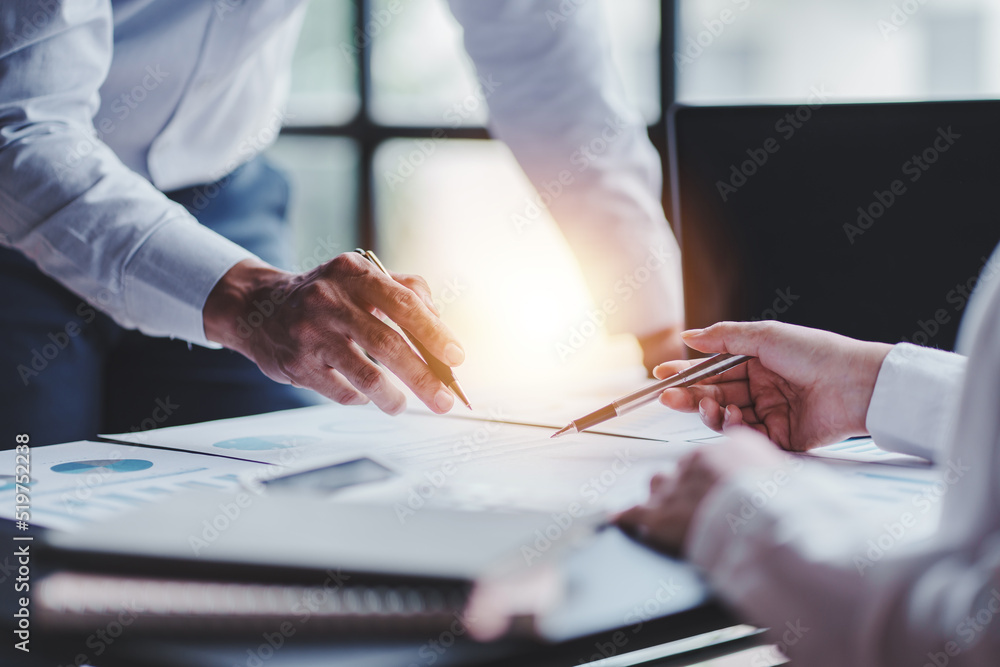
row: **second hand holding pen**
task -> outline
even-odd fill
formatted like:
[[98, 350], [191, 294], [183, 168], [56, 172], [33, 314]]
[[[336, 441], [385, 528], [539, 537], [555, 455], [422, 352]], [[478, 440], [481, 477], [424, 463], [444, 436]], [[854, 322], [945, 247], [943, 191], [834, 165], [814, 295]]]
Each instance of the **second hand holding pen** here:
[[[403, 333], [410, 342], [414, 346], [434, 375], [440, 380], [471, 410], [471, 405], [468, 399], [449, 366], [435, 357], [417, 338], [404, 328], [400, 327]], [[390, 273], [375, 254], [369, 250], [359, 248], [355, 251], [370, 261], [381, 271], [391, 277]]]
[[688, 387], [702, 381], [721, 374], [749, 360], [751, 356], [723, 353], [715, 355], [676, 374], [620, 398], [592, 413], [573, 421], [552, 435], [551, 439], [569, 433], [577, 433], [619, 416], [626, 414], [657, 399], [664, 390], [670, 388]]

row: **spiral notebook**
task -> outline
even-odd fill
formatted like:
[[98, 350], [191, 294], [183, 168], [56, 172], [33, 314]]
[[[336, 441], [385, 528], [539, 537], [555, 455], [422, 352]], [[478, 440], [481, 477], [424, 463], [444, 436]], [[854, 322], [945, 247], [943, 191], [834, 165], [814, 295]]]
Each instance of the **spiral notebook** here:
[[134, 631], [194, 634], [272, 630], [287, 622], [304, 634], [420, 634], [465, 623], [473, 637], [492, 638], [505, 634], [531, 635], [534, 618], [560, 599], [560, 582], [553, 564], [559, 553], [594, 531], [598, 519], [583, 517], [561, 530], [558, 539], [538, 539], [551, 532], [552, 516], [541, 513], [470, 512], [427, 507], [402, 522], [389, 505], [338, 503], [309, 495], [194, 492], [76, 532], [48, 534], [42, 562], [51, 573], [40, 584], [34, 608], [40, 625], [55, 631], [86, 631], [126, 615]]

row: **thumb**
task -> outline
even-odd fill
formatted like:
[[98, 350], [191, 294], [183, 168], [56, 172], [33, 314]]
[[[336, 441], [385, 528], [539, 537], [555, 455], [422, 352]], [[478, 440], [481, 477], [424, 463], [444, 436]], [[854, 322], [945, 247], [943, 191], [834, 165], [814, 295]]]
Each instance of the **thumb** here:
[[733, 354], [740, 354], [757, 357], [765, 341], [765, 335], [770, 323], [762, 322], [721, 322], [704, 329], [696, 329], [682, 332], [681, 336], [685, 344], [697, 351], [715, 353], [727, 352]]
[[619, 526], [628, 532], [643, 534], [647, 530], [642, 530], [649, 522], [649, 516], [650, 509], [644, 505], [638, 505], [626, 510], [611, 518], [611, 522]]

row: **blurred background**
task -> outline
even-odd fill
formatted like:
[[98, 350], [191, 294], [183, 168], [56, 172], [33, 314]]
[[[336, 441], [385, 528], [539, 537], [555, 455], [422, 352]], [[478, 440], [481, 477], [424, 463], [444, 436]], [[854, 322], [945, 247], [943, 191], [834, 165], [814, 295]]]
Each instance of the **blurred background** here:
[[[550, 218], [524, 228], [511, 220], [535, 195], [507, 147], [489, 139], [484, 129], [488, 112], [472, 66], [461, 45], [461, 31], [443, 0], [400, 0], [398, 13], [387, 12], [388, 0], [312, 0], [296, 54], [287, 124], [269, 156], [291, 176], [294, 189], [291, 213], [298, 251], [297, 269], [304, 270], [359, 245], [372, 246], [393, 270], [423, 274], [431, 284], [444, 318], [464, 342], [469, 356], [460, 378], [469, 385], [509, 386], [526, 376], [573, 382], [591, 373], [640, 363], [639, 349], [629, 337], [608, 337], [602, 330], [574, 348], [591, 304], [576, 263]], [[1000, 3], [990, 0], [585, 0], [602, 4], [615, 62], [630, 98], [646, 117], [654, 145], [665, 156], [663, 111], [672, 103], [755, 103], [803, 101], [820, 89], [834, 102], [993, 98], [1000, 94]]]

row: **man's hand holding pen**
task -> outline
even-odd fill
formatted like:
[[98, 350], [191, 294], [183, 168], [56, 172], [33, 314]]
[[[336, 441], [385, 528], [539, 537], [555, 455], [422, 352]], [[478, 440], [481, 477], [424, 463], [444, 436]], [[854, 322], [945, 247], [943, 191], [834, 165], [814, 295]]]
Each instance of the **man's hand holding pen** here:
[[259, 260], [246, 260], [231, 268], [213, 289], [203, 309], [206, 337], [251, 359], [274, 381], [309, 388], [341, 404], [362, 404], [371, 400], [386, 413], [397, 414], [405, 408], [405, 396], [367, 356], [366, 352], [403, 381], [433, 411], [444, 414], [454, 406], [454, 395], [402, 336], [376, 316], [380, 312], [406, 330], [433, 355], [450, 368], [461, 364], [466, 356], [457, 338], [437, 316], [426, 281], [419, 277], [385, 273], [358, 253], [345, 253], [309, 272], [298, 274], [281, 271]]

